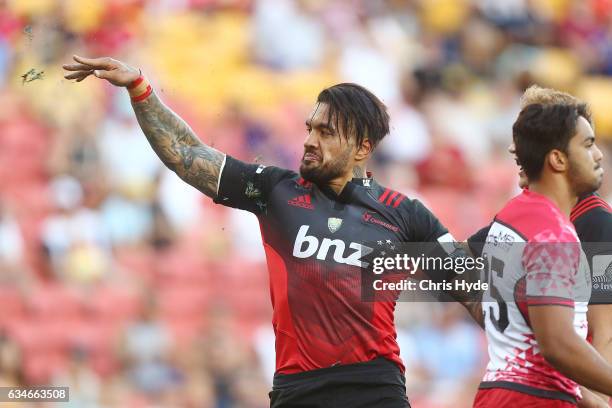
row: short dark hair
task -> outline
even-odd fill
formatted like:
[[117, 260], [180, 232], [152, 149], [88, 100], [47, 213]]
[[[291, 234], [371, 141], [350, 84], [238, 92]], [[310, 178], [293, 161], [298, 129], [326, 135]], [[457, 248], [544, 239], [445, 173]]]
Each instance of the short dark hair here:
[[375, 147], [389, 131], [389, 116], [386, 107], [383, 102], [367, 89], [354, 83], [341, 83], [324, 89], [318, 96], [316, 102], [329, 104], [328, 125], [333, 121], [336, 129], [343, 132], [347, 136], [354, 131], [357, 146], [361, 145], [366, 136]]
[[518, 163], [522, 168], [530, 181], [536, 181], [540, 179], [546, 156], [551, 150], [556, 149], [567, 154], [570, 140], [577, 132], [576, 128], [579, 117], [583, 117], [590, 122], [591, 117], [588, 107], [585, 103], [579, 102], [574, 104], [561, 103], [547, 104], [532, 104], [523, 108], [513, 126], [513, 135]]

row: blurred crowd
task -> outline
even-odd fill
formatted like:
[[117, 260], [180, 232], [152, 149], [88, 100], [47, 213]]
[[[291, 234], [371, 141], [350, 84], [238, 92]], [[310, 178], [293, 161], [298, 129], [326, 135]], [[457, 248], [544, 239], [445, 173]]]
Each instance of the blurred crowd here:
[[[517, 169], [507, 150], [522, 91], [532, 83], [570, 91], [592, 104], [598, 140], [606, 155], [612, 154], [612, 117], [607, 111], [612, 92], [612, 0], [0, 0], [0, 357], [0, 385], [69, 385], [71, 407], [174, 407], [257, 408], [267, 406], [274, 365], [274, 341], [265, 262], [256, 219], [249, 214], [216, 206], [161, 165], [137, 125], [126, 93], [92, 77], [78, 84], [64, 80], [60, 67], [74, 55], [111, 56], [143, 69], [162, 99], [181, 115], [205, 142], [242, 160], [296, 168], [301, 157], [305, 118], [321, 88], [341, 81], [362, 83], [385, 101], [392, 117], [392, 132], [381, 144], [372, 163], [375, 177], [382, 183], [424, 201], [460, 240], [486, 225], [505, 200], [517, 192]], [[398, 338], [407, 367], [408, 394], [416, 408], [469, 407], [486, 361], [483, 335], [456, 304], [399, 303], [397, 309]], [[600, 194], [610, 202], [612, 186], [608, 175]]]

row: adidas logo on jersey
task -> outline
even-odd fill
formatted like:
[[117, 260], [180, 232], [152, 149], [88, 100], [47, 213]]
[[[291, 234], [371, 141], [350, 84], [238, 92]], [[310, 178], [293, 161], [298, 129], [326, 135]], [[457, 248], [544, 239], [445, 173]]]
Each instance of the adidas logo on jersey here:
[[312, 210], [314, 207], [311, 202], [311, 198], [310, 194], [306, 194], [293, 198], [295, 199], [288, 200], [287, 204], [294, 206]]
[[343, 240], [324, 238], [320, 241], [317, 237], [307, 234], [309, 227], [308, 225], [302, 225], [299, 230], [296, 237], [293, 250], [293, 255], [297, 258], [309, 258], [316, 255], [316, 259], [321, 260], [327, 259], [329, 253], [333, 246], [333, 253], [332, 258], [335, 262], [363, 268], [367, 268], [370, 263], [361, 261], [361, 258], [371, 253], [374, 249], [354, 242], [348, 244], [349, 251], [346, 251], [346, 244]]

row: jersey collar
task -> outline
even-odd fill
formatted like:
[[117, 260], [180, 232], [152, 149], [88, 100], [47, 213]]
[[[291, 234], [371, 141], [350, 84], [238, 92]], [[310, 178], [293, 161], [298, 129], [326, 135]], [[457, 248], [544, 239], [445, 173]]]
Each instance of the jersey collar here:
[[371, 173], [367, 172], [368, 177], [364, 178], [353, 178], [348, 182], [340, 193], [341, 194], [336, 194], [336, 192], [328, 186], [319, 186], [319, 189], [330, 199], [344, 203], [350, 203], [352, 195], [356, 188], [363, 187], [367, 189], [372, 189], [375, 185], [375, 180], [371, 177]]
[[352, 178], [351, 183], [370, 189], [374, 184], [375, 183], [373, 178], [372, 177], [372, 172], [367, 171], [365, 178]]

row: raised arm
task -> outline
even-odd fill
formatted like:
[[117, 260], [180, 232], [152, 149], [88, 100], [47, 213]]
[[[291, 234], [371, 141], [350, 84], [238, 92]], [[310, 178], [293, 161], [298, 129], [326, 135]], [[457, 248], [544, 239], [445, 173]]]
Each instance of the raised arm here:
[[[217, 150], [201, 142], [189, 125], [170, 109], [152, 92], [143, 99], [132, 96], [132, 104], [136, 117], [141, 128], [155, 152], [166, 166], [173, 171], [186, 182], [213, 199], [217, 196], [219, 176], [225, 155]], [[124, 63], [107, 57], [93, 59], [74, 56], [75, 64], [66, 64], [62, 67], [71, 73], [65, 75], [65, 79], [73, 79], [79, 82], [91, 75], [106, 80], [115, 86], [128, 87], [141, 77], [139, 70]]]

